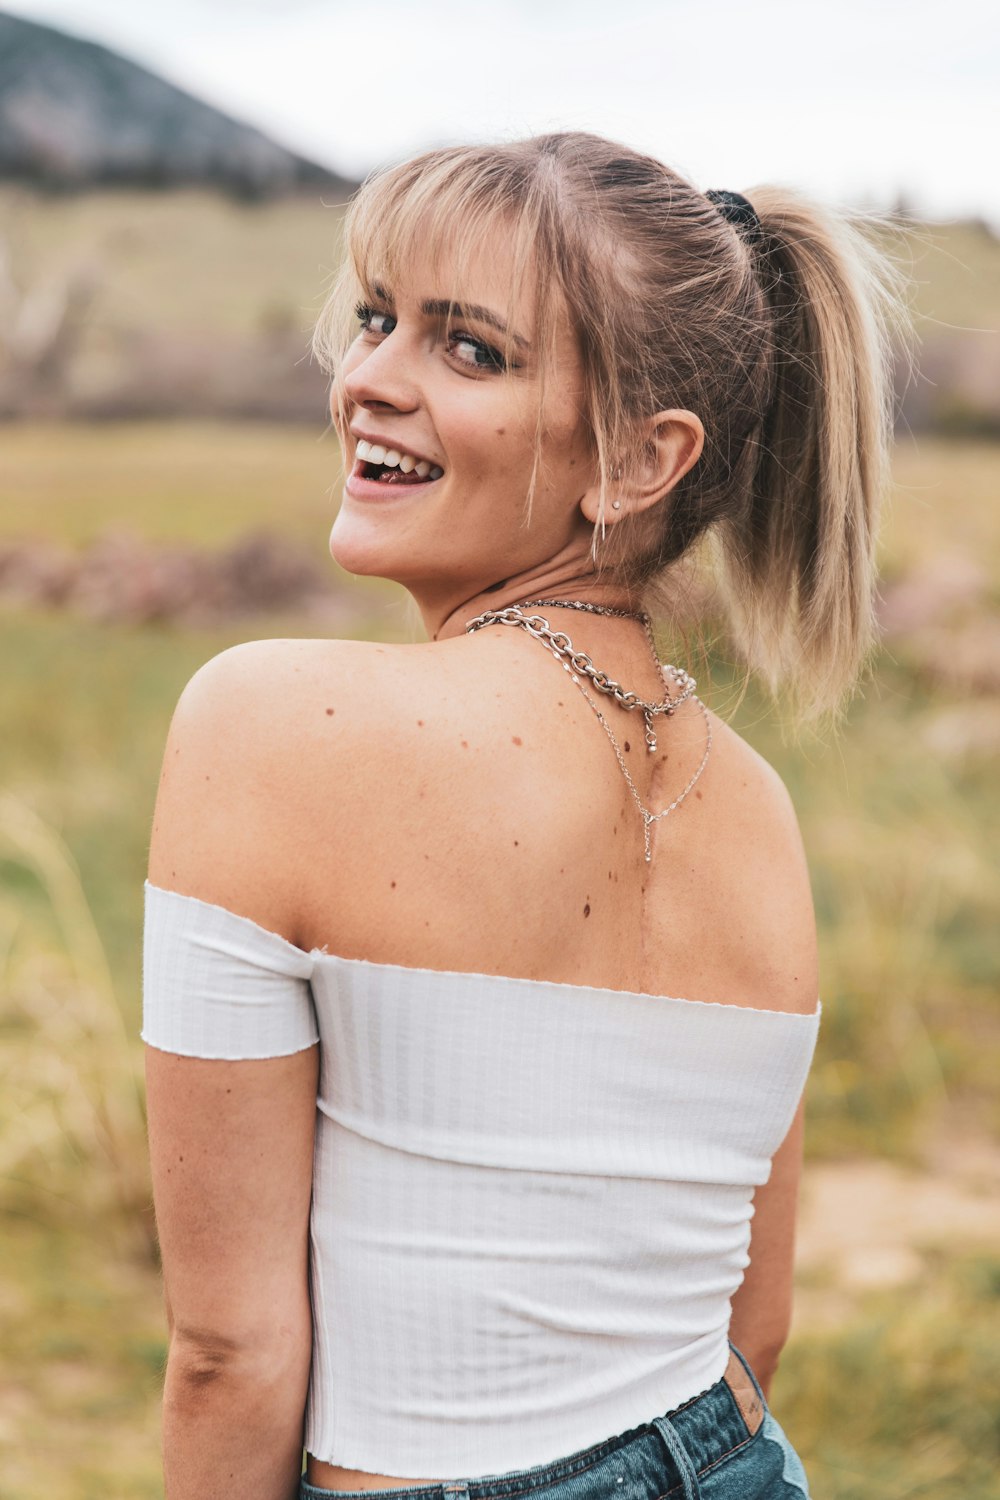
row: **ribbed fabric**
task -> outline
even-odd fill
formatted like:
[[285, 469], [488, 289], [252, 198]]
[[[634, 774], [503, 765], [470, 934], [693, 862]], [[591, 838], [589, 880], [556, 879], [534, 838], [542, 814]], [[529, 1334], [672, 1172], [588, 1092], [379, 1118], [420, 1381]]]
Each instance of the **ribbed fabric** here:
[[712, 1385], [726, 1370], [730, 1303], [747, 1263], [752, 1198], [790, 1124], [813, 1056], [820, 1010], [808, 1016], [551, 982], [379, 964], [300, 949], [245, 917], [146, 883], [143, 1039], [161, 1049], [212, 1058], [282, 1055], [322, 1042], [311, 1234], [314, 1344], [305, 1445], [319, 1459], [370, 1472], [431, 1479], [472, 1478], [550, 1462], [669, 1411]]

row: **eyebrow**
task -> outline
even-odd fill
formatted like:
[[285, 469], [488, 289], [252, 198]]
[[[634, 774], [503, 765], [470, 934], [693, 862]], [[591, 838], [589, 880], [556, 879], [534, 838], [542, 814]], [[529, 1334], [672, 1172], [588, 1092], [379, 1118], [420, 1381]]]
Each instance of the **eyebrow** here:
[[[429, 299], [420, 304], [422, 315], [429, 316], [467, 318], [485, 323], [523, 349], [531, 348], [528, 341], [515, 331], [511, 330], [499, 316], [483, 305], [454, 302], [447, 299]], [[372, 288], [378, 297], [388, 302], [393, 301], [384, 287], [377, 285]]]
[[472, 319], [486, 324], [522, 348], [528, 348], [528, 343], [522, 336], [510, 329], [500, 317], [489, 309], [481, 305], [452, 302], [444, 299], [436, 299], [423, 302], [421, 306], [422, 313], [427, 316], [448, 316]]

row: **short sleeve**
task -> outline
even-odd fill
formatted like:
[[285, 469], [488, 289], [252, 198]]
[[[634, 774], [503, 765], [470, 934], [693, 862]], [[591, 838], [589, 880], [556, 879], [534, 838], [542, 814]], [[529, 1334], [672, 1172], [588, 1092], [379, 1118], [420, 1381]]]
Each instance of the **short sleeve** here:
[[307, 1048], [319, 1040], [311, 983], [313, 957], [278, 934], [224, 908], [146, 882], [143, 945], [143, 1041], [160, 1050], [207, 1059], [258, 1059], [289, 1055]]

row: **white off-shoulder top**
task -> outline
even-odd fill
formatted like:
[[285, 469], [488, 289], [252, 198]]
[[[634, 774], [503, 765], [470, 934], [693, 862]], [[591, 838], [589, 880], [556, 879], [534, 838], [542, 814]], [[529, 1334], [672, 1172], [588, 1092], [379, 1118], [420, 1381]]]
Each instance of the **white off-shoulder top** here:
[[812, 1058], [821, 1008], [807, 1015], [521, 978], [412, 968], [303, 950], [241, 915], [146, 882], [143, 1040], [161, 1050], [205, 1058], [246, 1059], [286, 1055], [319, 1043], [321, 1055], [311, 1228], [311, 1284], [315, 1336], [304, 1441], [318, 1459], [368, 1472], [433, 1479], [474, 1478], [549, 1462], [662, 1415], [712, 1385], [726, 1370], [730, 1303], [747, 1263], [753, 1197], [792, 1121]]

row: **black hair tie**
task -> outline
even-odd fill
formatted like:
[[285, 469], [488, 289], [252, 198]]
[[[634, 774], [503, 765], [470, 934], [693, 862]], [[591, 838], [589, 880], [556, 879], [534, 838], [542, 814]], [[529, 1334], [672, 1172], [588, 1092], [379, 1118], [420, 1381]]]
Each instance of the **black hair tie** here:
[[760, 242], [763, 238], [763, 228], [760, 218], [750, 201], [740, 193], [727, 190], [708, 190], [705, 195], [718, 210], [721, 215], [739, 231], [743, 232], [750, 242]]

